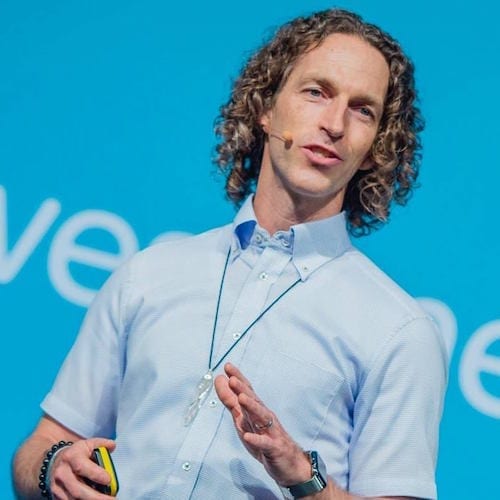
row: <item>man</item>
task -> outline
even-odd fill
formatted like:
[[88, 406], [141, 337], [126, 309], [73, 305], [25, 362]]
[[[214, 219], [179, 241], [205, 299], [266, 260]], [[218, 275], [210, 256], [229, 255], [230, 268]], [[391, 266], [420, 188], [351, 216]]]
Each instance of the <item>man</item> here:
[[232, 224], [186, 240], [157, 245], [137, 255], [110, 278], [90, 309], [79, 336], [43, 406], [46, 415], [15, 457], [15, 484], [20, 497], [38, 497], [39, 469], [47, 449], [56, 443], [41, 474], [40, 489], [58, 499], [76, 498], [109, 499], [91, 488], [84, 479], [107, 485], [110, 476], [89, 459], [94, 447], [104, 446], [112, 451], [121, 485], [120, 496], [127, 499], [290, 498], [339, 499], [361, 498], [437, 498], [434, 478], [439, 423], [446, 377], [445, 349], [431, 321], [403, 291], [351, 245], [346, 230], [365, 233], [387, 218], [391, 201], [404, 203], [417, 176], [420, 122], [413, 80], [413, 68], [394, 39], [345, 10], [329, 10], [291, 21], [247, 63], [218, 122], [218, 163], [228, 169], [227, 192], [235, 201], [246, 200]]

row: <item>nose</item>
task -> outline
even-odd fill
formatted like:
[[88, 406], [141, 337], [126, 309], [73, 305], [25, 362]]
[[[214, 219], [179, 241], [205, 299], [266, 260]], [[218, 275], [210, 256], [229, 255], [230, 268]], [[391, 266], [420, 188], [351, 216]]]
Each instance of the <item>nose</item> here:
[[332, 139], [337, 139], [342, 138], [345, 132], [347, 111], [347, 103], [345, 103], [338, 97], [331, 100], [322, 112], [320, 126]]

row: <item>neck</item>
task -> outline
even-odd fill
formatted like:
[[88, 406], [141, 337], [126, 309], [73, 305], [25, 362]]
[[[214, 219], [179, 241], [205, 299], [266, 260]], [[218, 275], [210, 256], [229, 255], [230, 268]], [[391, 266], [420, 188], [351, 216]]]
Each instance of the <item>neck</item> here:
[[264, 152], [258, 179], [253, 206], [259, 225], [268, 231], [271, 235], [278, 231], [288, 231], [292, 225], [323, 219], [341, 213], [345, 194], [345, 187], [334, 193], [327, 186], [323, 192], [321, 185], [305, 182], [304, 174], [285, 176], [271, 163], [269, 152]]
[[263, 190], [257, 189], [254, 199], [253, 206], [259, 225], [268, 231], [271, 235], [278, 231], [288, 231], [292, 225], [323, 219], [340, 213], [342, 206], [342, 200], [325, 200], [318, 198], [306, 198], [302, 196], [293, 197], [289, 196], [282, 197], [275, 194], [271, 195]]

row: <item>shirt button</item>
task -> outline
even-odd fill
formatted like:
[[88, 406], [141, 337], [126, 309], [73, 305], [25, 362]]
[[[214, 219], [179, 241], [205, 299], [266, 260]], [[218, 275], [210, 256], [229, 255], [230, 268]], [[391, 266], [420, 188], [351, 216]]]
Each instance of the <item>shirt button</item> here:
[[306, 266], [303, 266], [302, 269], [305, 273], [306, 272], [310, 269]]
[[262, 272], [261, 274], [260, 272], [259, 278], [264, 281], [268, 279], [268, 274], [266, 272]]
[[257, 243], [261, 243], [262, 241], [262, 236], [258, 234], [255, 237], [256, 244]]
[[285, 239], [284, 238], [281, 242], [284, 247], [289, 247], [290, 245], [289, 241]]
[[217, 401], [215, 400], [211, 400], [209, 403], [209, 407], [213, 408], [217, 406]]
[[238, 340], [240, 338], [241, 334], [238, 332], [236, 332], [232, 334], [232, 336], [234, 340]]
[[189, 471], [191, 470], [191, 466], [190, 462], [187, 461], [182, 464], [182, 469], [185, 471]]

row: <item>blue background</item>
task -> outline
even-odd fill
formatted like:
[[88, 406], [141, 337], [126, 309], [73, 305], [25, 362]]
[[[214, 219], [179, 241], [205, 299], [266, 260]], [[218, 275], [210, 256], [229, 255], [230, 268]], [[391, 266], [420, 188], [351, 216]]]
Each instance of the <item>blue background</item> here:
[[[1, 421], [3, 432], [0, 472], [0, 498], [12, 498], [9, 467], [12, 454], [41, 416], [38, 408], [75, 336], [86, 308], [57, 286], [48, 269], [49, 256], [66, 223], [93, 209], [99, 218], [108, 213], [120, 218], [133, 248], [134, 236], [142, 249], [161, 233], [177, 231], [198, 232], [231, 220], [234, 210], [224, 198], [222, 180], [211, 163], [215, 142], [212, 124], [244, 60], [276, 27], [294, 16], [333, 6], [325, 1], [181, 2], [114, 0], [103, 2], [0, 0], [0, 332], [2, 345], [0, 371], [3, 387]], [[441, 434], [438, 479], [440, 499], [500, 498], [497, 455], [500, 444], [500, 316], [498, 295], [500, 242], [497, 211], [500, 168], [496, 145], [499, 132], [498, 91], [500, 87], [498, 9], [496, 2], [440, 2], [423, 0], [417, 3], [349, 1], [336, 4], [356, 11], [393, 34], [415, 61], [422, 108], [426, 119], [421, 187], [406, 208], [394, 210], [389, 226], [355, 243], [414, 296], [431, 298], [447, 315], [448, 340], [453, 347], [454, 321], [457, 327]], [[30, 225], [40, 227], [35, 214], [52, 202], [54, 218], [17, 268], [11, 261]], [[112, 254], [126, 254], [109, 231], [93, 228], [79, 234], [76, 243]], [[74, 262], [68, 268], [73, 281], [92, 290], [98, 288], [110, 271]], [[487, 336], [490, 341], [476, 349], [472, 348]], [[475, 379], [476, 389], [466, 389]]]

